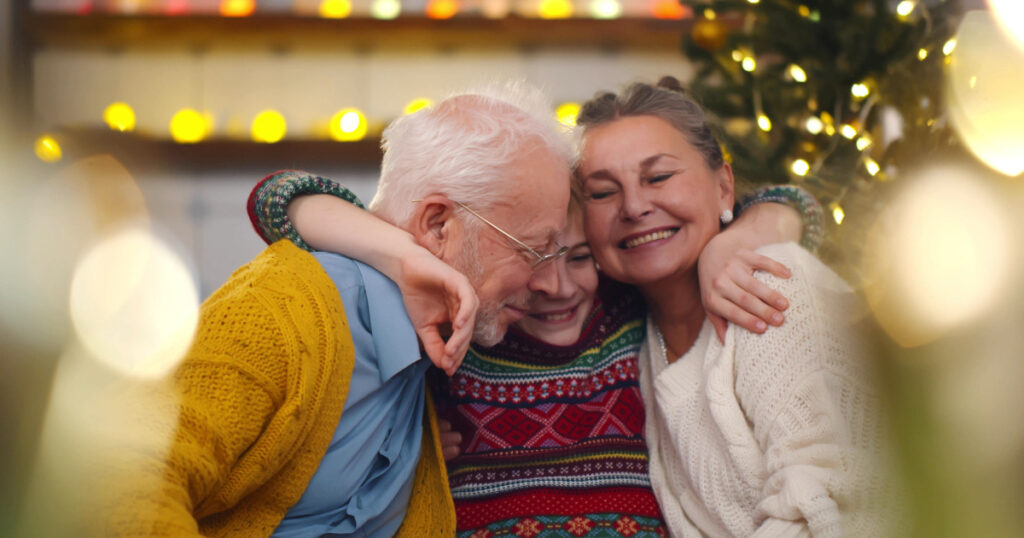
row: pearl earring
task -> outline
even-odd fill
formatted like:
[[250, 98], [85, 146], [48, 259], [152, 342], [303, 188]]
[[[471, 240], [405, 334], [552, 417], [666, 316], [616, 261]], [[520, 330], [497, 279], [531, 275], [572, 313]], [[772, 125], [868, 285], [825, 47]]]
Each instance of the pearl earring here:
[[729, 209], [725, 209], [727, 210], [723, 210], [720, 216], [720, 220], [723, 225], [727, 225], [733, 221], [733, 212]]

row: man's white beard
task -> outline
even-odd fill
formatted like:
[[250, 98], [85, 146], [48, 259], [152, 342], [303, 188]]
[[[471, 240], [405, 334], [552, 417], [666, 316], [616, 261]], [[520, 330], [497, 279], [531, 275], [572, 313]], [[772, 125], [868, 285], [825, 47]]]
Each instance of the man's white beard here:
[[[501, 341], [504, 336], [505, 329], [499, 325], [498, 316], [501, 308], [500, 304], [488, 303], [481, 302], [475, 320], [472, 342], [489, 348]], [[476, 290], [483, 284], [483, 267], [478, 258], [477, 237], [476, 231], [472, 231], [467, 235], [465, 243], [452, 263], [453, 267], [465, 275]]]

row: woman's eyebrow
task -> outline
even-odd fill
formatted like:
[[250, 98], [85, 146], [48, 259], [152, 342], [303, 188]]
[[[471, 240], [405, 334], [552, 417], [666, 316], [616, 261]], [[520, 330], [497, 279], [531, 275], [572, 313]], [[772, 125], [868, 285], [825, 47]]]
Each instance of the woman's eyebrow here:
[[642, 160], [640, 164], [641, 169], [648, 169], [661, 159], [665, 157], [674, 157], [673, 155], [665, 153], [658, 153]]

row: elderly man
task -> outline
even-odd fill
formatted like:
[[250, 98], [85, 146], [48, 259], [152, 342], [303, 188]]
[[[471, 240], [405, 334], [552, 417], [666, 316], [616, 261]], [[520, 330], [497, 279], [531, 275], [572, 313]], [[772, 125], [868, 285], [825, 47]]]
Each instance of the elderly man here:
[[[384, 154], [379, 190], [370, 207], [375, 215], [397, 226], [392, 241], [365, 246], [371, 252], [413, 248], [432, 254], [468, 275], [468, 285], [439, 291], [440, 303], [433, 297], [404, 297], [392, 280], [356, 260], [329, 253], [308, 254], [285, 240], [274, 244], [236, 273], [204, 303], [195, 343], [171, 382], [180, 402], [173, 440], [166, 457], [129, 459], [137, 463], [125, 480], [139, 484], [126, 489], [107, 517], [105, 532], [121, 534], [276, 536], [334, 536], [451, 535], [454, 531], [454, 513], [439, 449], [435, 416], [426, 398], [423, 376], [431, 361], [421, 358], [417, 332], [427, 352], [441, 368], [453, 372], [465, 351], [471, 325], [474, 340], [488, 346], [500, 340], [509, 324], [522, 316], [533, 291], [556, 285], [550, 261], [560, 254], [553, 237], [563, 225], [569, 199], [570, 149], [538, 93], [507, 87], [496, 93], [458, 95], [429, 110], [397, 120], [384, 132]], [[445, 344], [438, 327], [452, 320], [454, 335]], [[468, 319], [479, 299], [475, 325]], [[404, 268], [383, 272], [401, 278]]]

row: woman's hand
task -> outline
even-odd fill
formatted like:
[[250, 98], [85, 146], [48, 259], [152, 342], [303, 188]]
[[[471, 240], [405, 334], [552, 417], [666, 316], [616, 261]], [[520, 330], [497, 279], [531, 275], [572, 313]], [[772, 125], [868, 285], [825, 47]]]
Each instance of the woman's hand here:
[[449, 461], [458, 455], [460, 451], [461, 433], [454, 431], [451, 425], [447, 420], [439, 419], [438, 424], [440, 436], [440, 442], [442, 450], [442, 454], [445, 461]]
[[[402, 257], [399, 272], [394, 279], [402, 292], [404, 304], [424, 350], [433, 363], [451, 376], [460, 365], [468, 349], [473, 333], [474, 324], [479, 302], [474, 290], [469, 281], [464, 275], [437, 258], [424, 248], [416, 246], [407, 255]], [[447, 343], [443, 337], [447, 335]]]
[[[788, 207], [767, 203], [750, 208], [737, 222], [711, 239], [703, 251], [698, 262], [698, 272], [701, 289], [701, 300], [720, 340], [724, 342], [724, 337], [729, 321], [755, 333], [763, 333], [769, 325], [780, 326], [785, 319], [782, 313], [789, 306], [786, 298], [755, 278], [752, 274], [758, 270], [766, 271], [780, 278], [789, 278], [790, 272], [783, 264], [754, 252], [756, 248], [768, 244], [792, 239], [794, 233], [792, 225], [783, 226], [779, 223], [788, 223], [796, 213]], [[799, 224], [795, 234], [799, 239]]]

